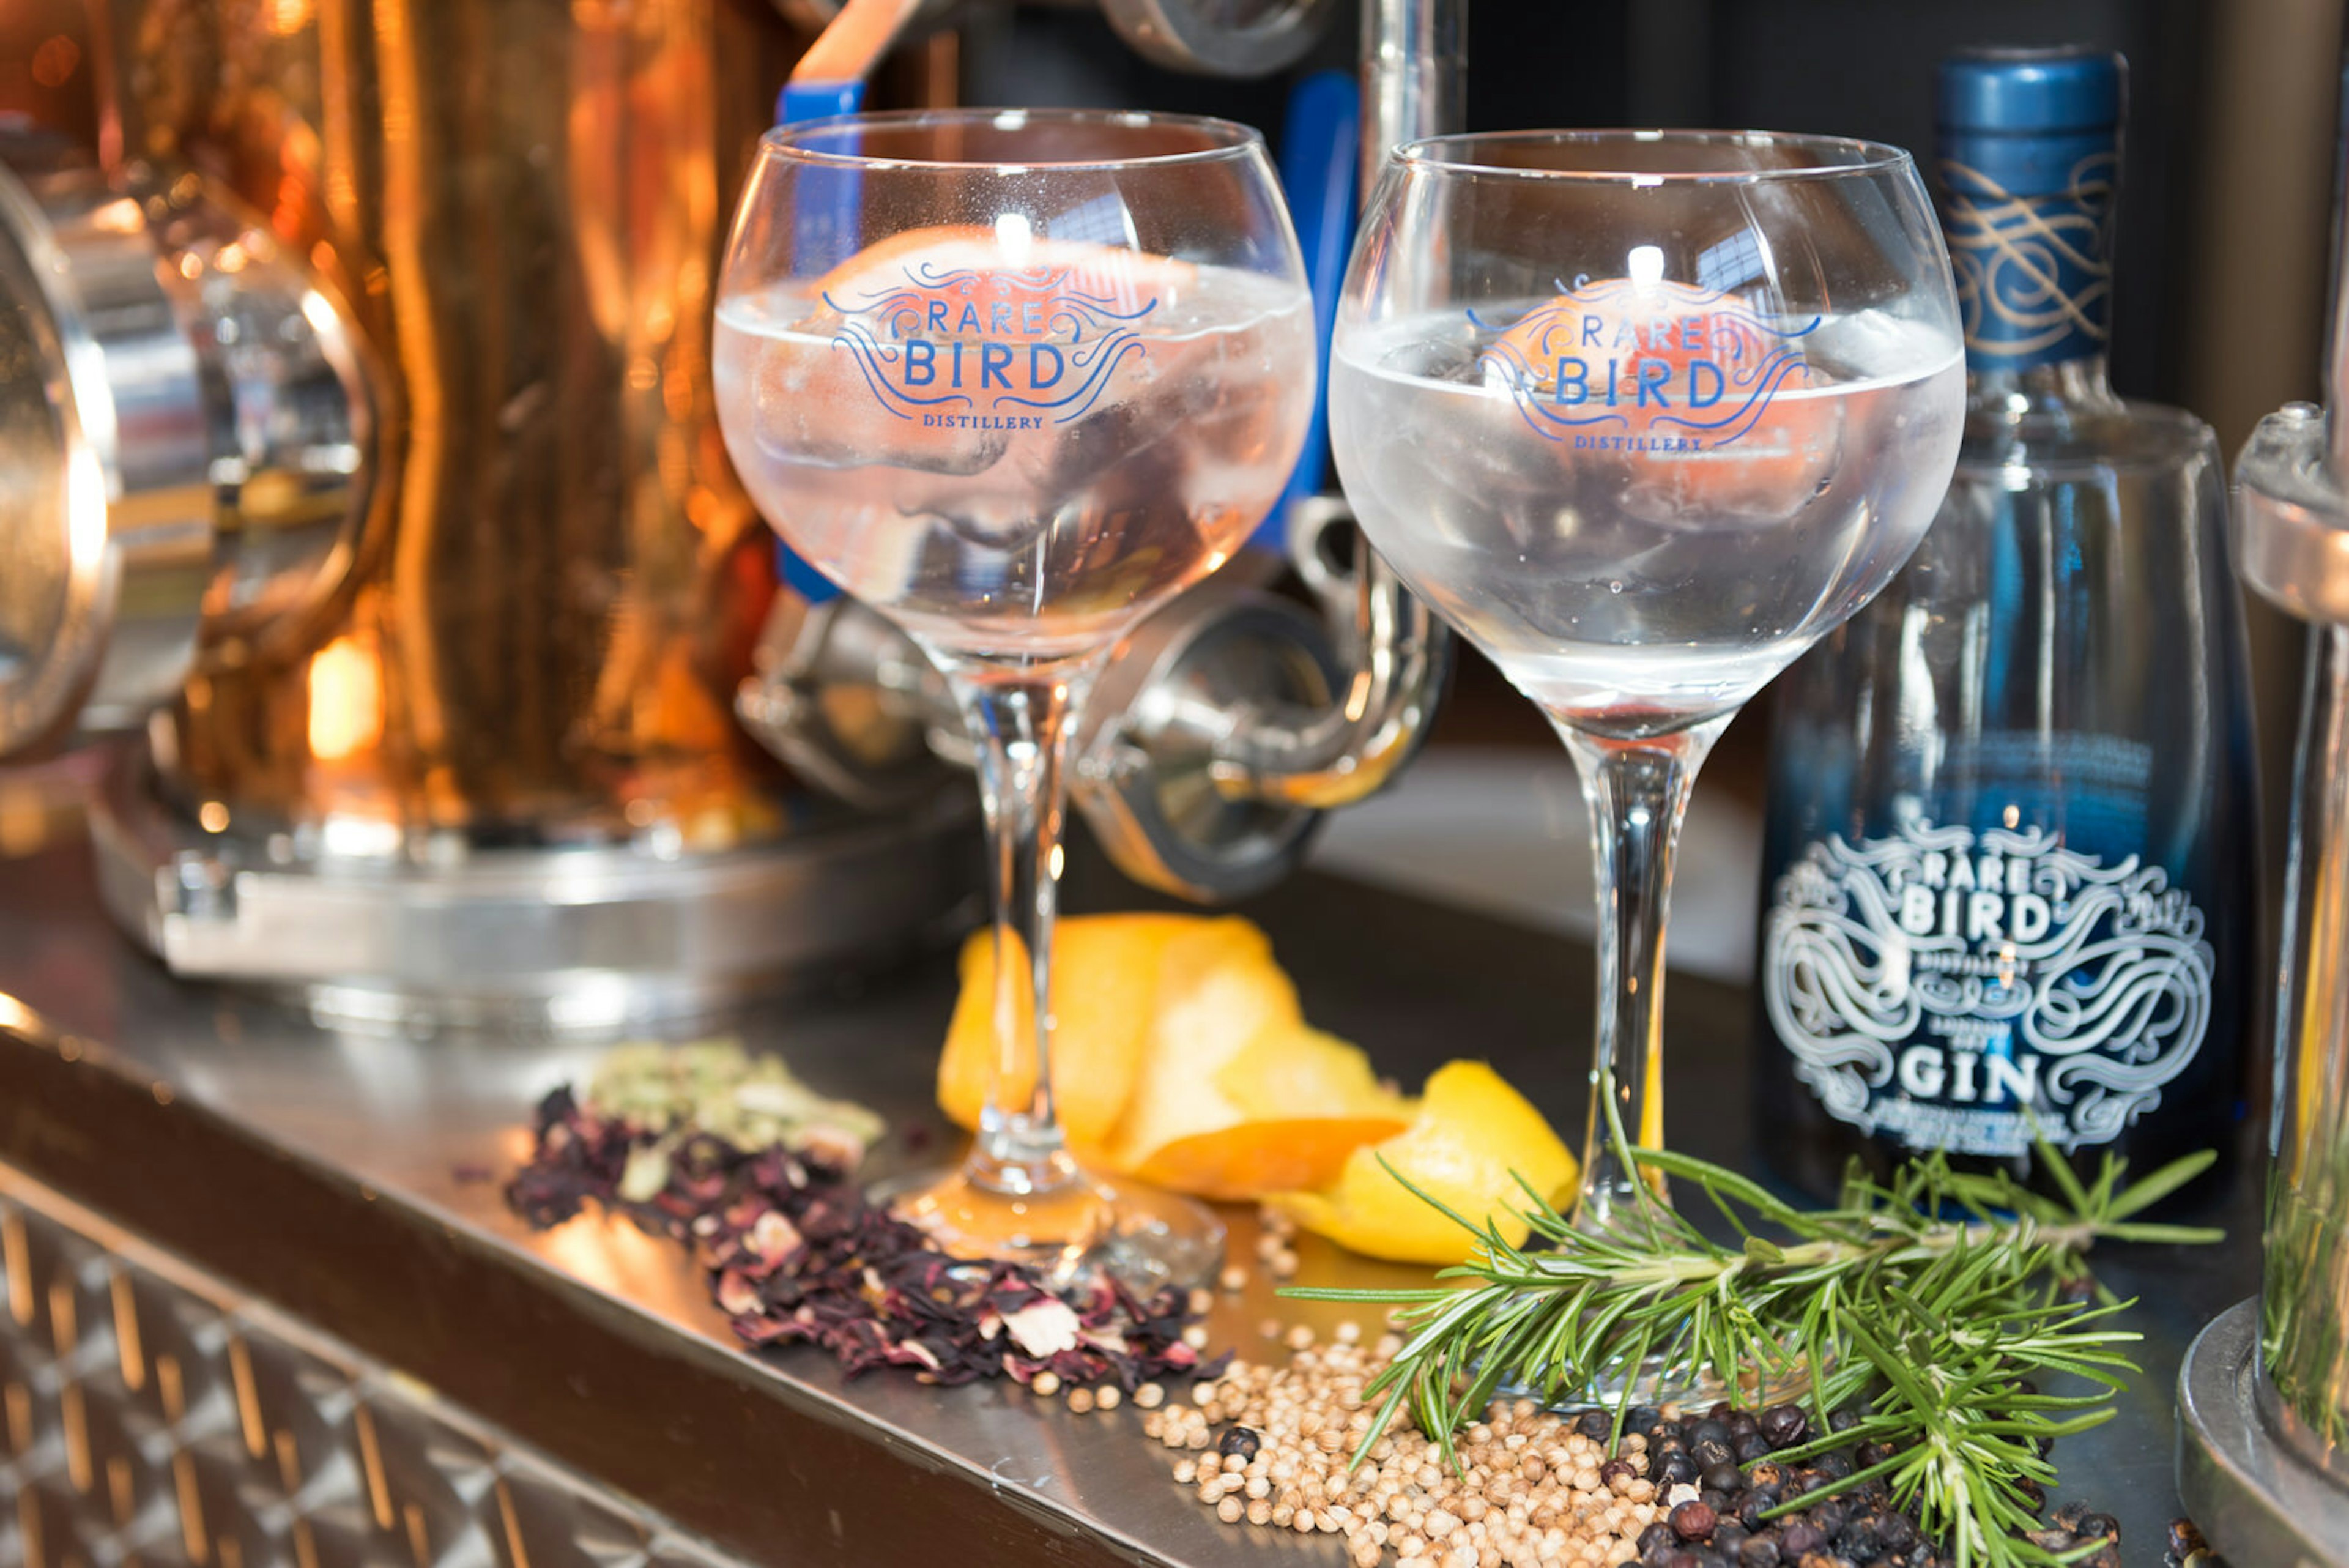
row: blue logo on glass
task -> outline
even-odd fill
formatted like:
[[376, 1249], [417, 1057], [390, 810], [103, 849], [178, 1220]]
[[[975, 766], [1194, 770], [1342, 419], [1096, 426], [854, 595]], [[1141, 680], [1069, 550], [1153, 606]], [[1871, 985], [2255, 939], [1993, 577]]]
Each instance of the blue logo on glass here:
[[1157, 298], [1135, 301], [1112, 281], [1066, 266], [1000, 270], [923, 265], [906, 268], [904, 283], [860, 295], [823, 294], [823, 303], [843, 317], [833, 344], [852, 353], [876, 401], [896, 418], [947, 429], [1029, 430], [1079, 420], [1095, 405], [1123, 364], [1149, 351], [1136, 326], [1159, 307]]
[[1676, 283], [1578, 279], [1557, 284], [1557, 294], [1506, 326], [1468, 313], [1479, 333], [1498, 334], [1478, 355], [1479, 369], [1510, 389], [1526, 425], [1547, 440], [1658, 452], [1704, 451], [1728, 446], [1751, 432], [1781, 390], [1808, 384], [1809, 368], [1801, 342], [1823, 324], [1817, 315], [1790, 324], [1764, 315], [1737, 295]]

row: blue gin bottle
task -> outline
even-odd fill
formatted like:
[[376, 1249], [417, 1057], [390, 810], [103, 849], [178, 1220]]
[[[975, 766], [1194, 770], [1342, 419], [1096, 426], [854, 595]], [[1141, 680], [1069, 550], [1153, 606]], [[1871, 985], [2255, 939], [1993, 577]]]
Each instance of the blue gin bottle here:
[[2043, 1143], [2082, 1168], [2115, 1150], [2137, 1166], [2230, 1139], [2256, 997], [2258, 847], [2246, 652], [2225, 542], [2225, 470], [2212, 431], [2189, 413], [2116, 398], [2106, 373], [2109, 246], [2126, 76], [2118, 56], [2083, 50], [1980, 50], [1946, 59], [1940, 73], [1936, 176], [1967, 327], [1970, 403], [1957, 477], [1926, 539], [1889, 588], [1777, 682], [1754, 999], [1757, 1135], [1763, 1158], [1800, 1187], [1830, 1193], [1855, 1154], [1878, 1169], [1929, 1148], [2044, 1183], [2034, 1152]]

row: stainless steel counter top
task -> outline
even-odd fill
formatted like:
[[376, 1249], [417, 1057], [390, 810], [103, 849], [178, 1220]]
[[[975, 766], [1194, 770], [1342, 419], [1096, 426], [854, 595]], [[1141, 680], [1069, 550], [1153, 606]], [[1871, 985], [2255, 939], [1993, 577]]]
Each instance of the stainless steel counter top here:
[[[892, 1563], [946, 1550], [964, 1563], [1341, 1562], [1335, 1542], [1223, 1526], [1168, 1478], [1172, 1456], [1142, 1437], [1133, 1410], [1078, 1417], [998, 1384], [942, 1392], [889, 1374], [846, 1382], [820, 1353], [743, 1354], [678, 1248], [594, 1217], [535, 1235], [505, 1210], [497, 1183], [526, 1150], [525, 1118], [540, 1093], [585, 1071], [595, 1047], [492, 1035], [370, 1036], [324, 1031], [264, 1000], [181, 986], [131, 950], [98, 913], [81, 844], [0, 863], [0, 1158], [419, 1377], [559, 1458], [747, 1557], [792, 1563]], [[1588, 951], [1570, 942], [1402, 897], [1307, 876], [1250, 906], [1298, 981], [1311, 1021], [1357, 1040], [1406, 1083], [1454, 1054], [1489, 1057], [1565, 1128], [1579, 1128], [1590, 982]], [[2234, 1232], [2223, 1251], [2147, 1249], [2112, 1260], [2107, 1280], [2146, 1298], [2133, 1319], [2149, 1336], [2120, 1421], [2064, 1447], [2065, 1488], [2122, 1518], [2128, 1562], [2153, 1563], [2172, 1514], [2173, 1391], [2179, 1355], [2202, 1323], [2256, 1286], [2253, 1184], [2238, 1175], [2205, 1216]], [[884, 1169], [953, 1147], [930, 1103], [931, 1075], [953, 997], [944, 958], [886, 978], [727, 1022], [722, 1030], [781, 1053], [816, 1086], [872, 1103], [900, 1130], [875, 1153]], [[1692, 1152], [1738, 1164], [1750, 1158], [1741, 993], [1682, 976], [1671, 997], [1669, 1137]], [[1214, 1345], [1268, 1355], [1255, 1326], [1269, 1317], [1333, 1325], [1344, 1310], [1276, 1302], [1264, 1282], [1217, 1306]], [[1410, 1281], [1413, 1272], [1367, 1264], [1306, 1238], [1299, 1283]], [[1130, 905], [1143, 898], [1090, 871], [1071, 889], [1075, 908]], [[1236, 1254], [1252, 1256], [1252, 1220], [1233, 1212]]]

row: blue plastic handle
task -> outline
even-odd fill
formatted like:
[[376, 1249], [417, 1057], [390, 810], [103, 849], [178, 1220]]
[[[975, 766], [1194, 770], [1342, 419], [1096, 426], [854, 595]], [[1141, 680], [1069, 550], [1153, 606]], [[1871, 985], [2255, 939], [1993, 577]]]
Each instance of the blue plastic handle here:
[[1336, 310], [1356, 225], [1361, 108], [1358, 84], [1350, 74], [1331, 69], [1307, 76], [1291, 91], [1284, 128], [1279, 171], [1296, 224], [1315, 307], [1318, 381], [1314, 407], [1301, 454], [1278, 507], [1259, 526], [1250, 542], [1278, 551], [1283, 550], [1286, 516], [1293, 501], [1320, 492], [1328, 468], [1327, 423], [1328, 353]]
[[[840, 169], [808, 169], [802, 171], [793, 224], [793, 270], [799, 276], [827, 270], [852, 249], [859, 193], [856, 172]], [[789, 124], [858, 111], [862, 108], [866, 86], [862, 81], [787, 82], [777, 99], [777, 123]], [[841, 597], [843, 590], [778, 539], [777, 556], [781, 579], [813, 607]]]
[[854, 113], [861, 109], [865, 93], [865, 84], [860, 80], [839, 82], [807, 82], [787, 81], [778, 99], [775, 111], [777, 124], [793, 124], [822, 118]]

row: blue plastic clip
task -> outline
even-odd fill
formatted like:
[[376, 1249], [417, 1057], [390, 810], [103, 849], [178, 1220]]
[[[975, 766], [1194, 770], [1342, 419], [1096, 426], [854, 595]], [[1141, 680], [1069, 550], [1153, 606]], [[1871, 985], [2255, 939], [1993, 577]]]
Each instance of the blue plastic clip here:
[[1332, 69], [1307, 76], [1292, 89], [1284, 126], [1280, 174], [1294, 218], [1314, 303], [1318, 381], [1313, 411], [1301, 453], [1279, 504], [1253, 535], [1251, 544], [1285, 553], [1286, 518], [1293, 502], [1321, 491], [1328, 470], [1327, 420], [1328, 356], [1339, 297], [1356, 227], [1361, 110], [1359, 87], [1351, 75]]
[[[825, 270], [853, 250], [859, 190], [858, 175], [853, 170], [811, 169], [802, 171], [793, 227], [794, 270], [801, 275]], [[866, 86], [861, 80], [839, 82], [787, 82], [777, 100], [777, 122], [786, 124], [855, 112], [862, 108]], [[813, 607], [841, 597], [843, 589], [779, 540], [777, 545], [779, 570], [782, 582]]]

